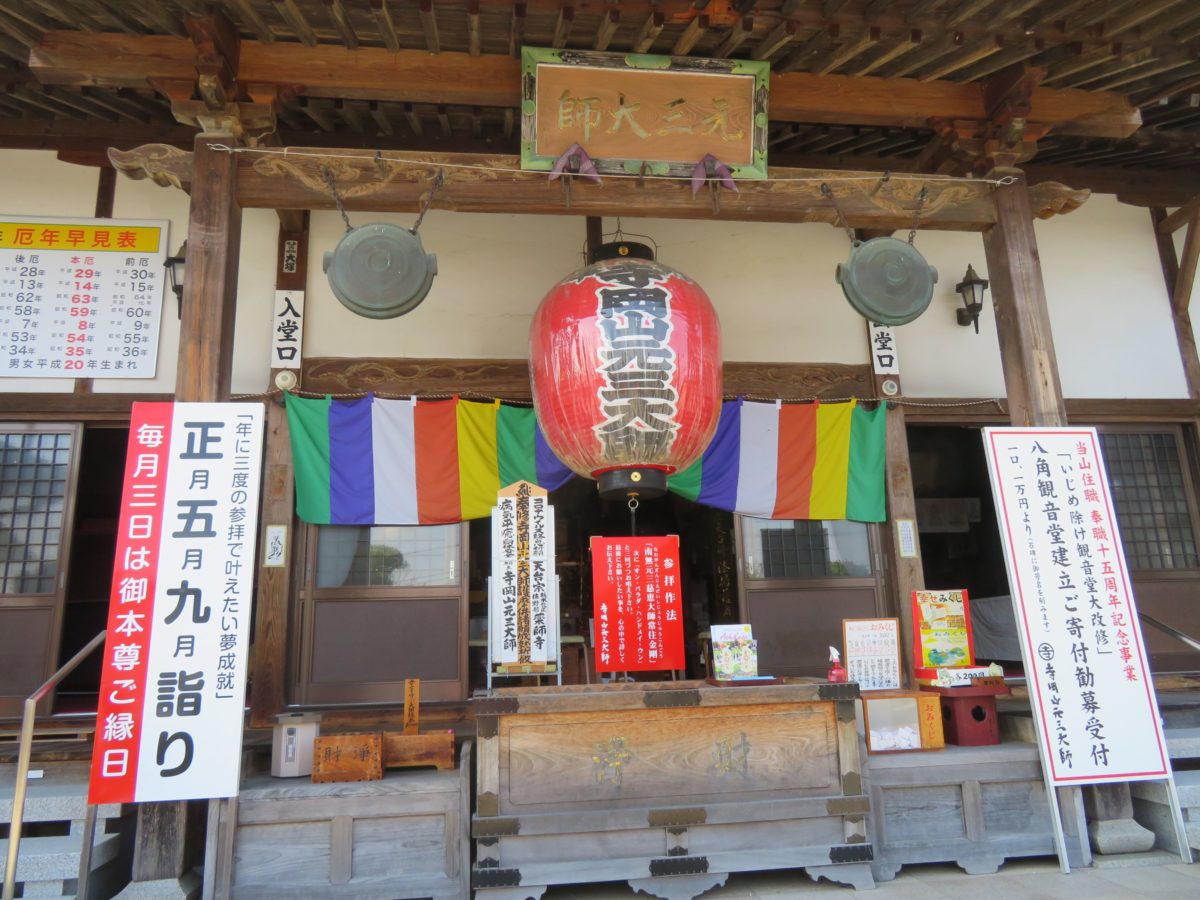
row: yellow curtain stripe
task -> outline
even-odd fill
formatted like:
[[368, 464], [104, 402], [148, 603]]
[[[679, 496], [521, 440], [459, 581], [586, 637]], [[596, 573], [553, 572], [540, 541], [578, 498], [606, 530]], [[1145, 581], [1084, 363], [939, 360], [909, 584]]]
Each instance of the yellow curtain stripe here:
[[813, 483], [809, 513], [810, 519], [841, 519], [846, 516], [847, 484], [852, 415], [856, 400], [847, 403], [819, 404], [816, 413], [816, 460], [813, 473]]
[[496, 427], [498, 403], [480, 403], [460, 401], [457, 406], [458, 464], [462, 519], [487, 517], [495, 505], [500, 485]]

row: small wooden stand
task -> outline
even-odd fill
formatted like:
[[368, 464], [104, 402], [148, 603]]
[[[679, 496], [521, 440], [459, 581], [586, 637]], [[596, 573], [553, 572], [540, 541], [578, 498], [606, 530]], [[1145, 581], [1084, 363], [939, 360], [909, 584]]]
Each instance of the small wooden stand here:
[[996, 745], [1001, 742], [995, 700], [996, 696], [1009, 693], [1009, 688], [1002, 683], [998, 686], [986, 684], [956, 687], [926, 686], [922, 690], [941, 695], [941, 700], [946, 742], [960, 746], [981, 746]]
[[383, 765], [387, 768], [433, 766], [440, 770], [454, 768], [454, 756], [455, 738], [453, 731], [425, 734], [419, 734], [419, 679], [405, 679], [404, 733], [383, 733]]

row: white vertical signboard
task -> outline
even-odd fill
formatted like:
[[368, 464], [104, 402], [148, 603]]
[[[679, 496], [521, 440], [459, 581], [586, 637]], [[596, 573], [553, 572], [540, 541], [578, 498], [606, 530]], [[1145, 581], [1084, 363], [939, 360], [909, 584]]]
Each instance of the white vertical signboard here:
[[526, 481], [520, 481], [501, 490], [492, 517], [492, 573], [490, 582], [489, 622], [490, 668], [494, 666], [544, 665], [557, 662], [559, 648], [557, 587], [554, 556], [555, 544], [554, 513], [546, 490]]
[[262, 404], [210, 403], [135, 403], [132, 413], [89, 793], [90, 803], [153, 801], [229, 797], [238, 793], [258, 510], [263, 439]]
[[1047, 783], [1055, 786], [1167, 779], [1174, 795], [1170, 764], [1129, 575], [1097, 434], [1095, 428], [984, 428], [985, 446], [1027, 680]]

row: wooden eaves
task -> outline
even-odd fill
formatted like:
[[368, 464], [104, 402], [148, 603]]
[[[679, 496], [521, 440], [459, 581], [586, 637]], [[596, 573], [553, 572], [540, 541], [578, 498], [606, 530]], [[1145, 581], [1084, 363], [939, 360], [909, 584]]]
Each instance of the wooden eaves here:
[[[336, 45], [303, 45], [241, 41], [236, 78], [251, 95], [266, 96], [282, 92], [320, 98], [451, 104], [485, 107], [518, 108], [520, 99], [520, 61], [507, 56], [444, 52], [433, 55], [420, 51], [362, 47], [350, 52]], [[772, 121], [906, 127], [925, 127], [930, 119], [985, 119], [983, 84], [787, 72], [771, 76], [770, 112]], [[77, 87], [138, 88], [196, 81], [196, 50], [191, 40], [169, 36], [59, 32], [48, 33], [30, 53], [29, 68], [42, 84]], [[1070, 89], [1038, 88], [1033, 95], [1030, 122], [1051, 127], [1059, 135], [1119, 138], [1130, 136], [1141, 125], [1141, 113], [1118, 94]]]

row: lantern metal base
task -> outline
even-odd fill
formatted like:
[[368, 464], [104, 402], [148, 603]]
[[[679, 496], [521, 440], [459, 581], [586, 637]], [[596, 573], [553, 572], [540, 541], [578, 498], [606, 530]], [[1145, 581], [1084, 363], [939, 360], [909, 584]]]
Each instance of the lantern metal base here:
[[667, 473], [663, 470], [651, 468], [619, 468], [600, 473], [597, 480], [599, 494], [606, 499], [619, 499], [629, 497], [637, 497], [641, 499], [649, 499], [663, 496], [667, 491]]

